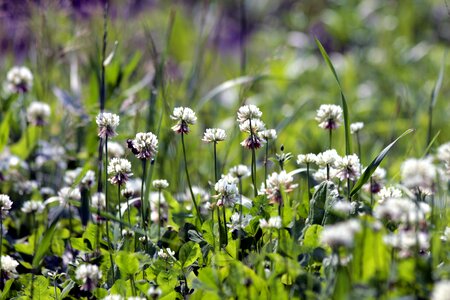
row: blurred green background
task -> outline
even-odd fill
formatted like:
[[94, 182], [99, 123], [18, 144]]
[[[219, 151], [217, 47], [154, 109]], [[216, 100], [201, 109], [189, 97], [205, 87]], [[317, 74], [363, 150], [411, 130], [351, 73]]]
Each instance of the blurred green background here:
[[[365, 127], [362, 133], [362, 161], [366, 166], [383, 147], [408, 128], [416, 129], [415, 133], [399, 143], [382, 164], [395, 179], [404, 158], [422, 156], [427, 145], [428, 111], [432, 92], [441, 69], [444, 73], [443, 82], [433, 113], [433, 136], [440, 131], [432, 150], [440, 144], [450, 140], [448, 117], [450, 112], [449, 61], [445, 53], [450, 39], [450, 15], [446, 0], [382, 1], [375, 0], [309, 1], [230, 0], [222, 1], [109, 1], [107, 29], [107, 55], [113, 51], [114, 41], [118, 42], [113, 60], [106, 68], [107, 95], [106, 110], [122, 114], [117, 140], [123, 144], [138, 131], [151, 130], [160, 137], [160, 150], [154, 169], [153, 177], [168, 178], [174, 191], [184, 191], [184, 176], [180, 176], [182, 163], [179, 137], [170, 131], [172, 123], [169, 116], [174, 106], [191, 106], [197, 113], [199, 121], [186, 140], [193, 181], [204, 188], [213, 177], [212, 146], [200, 142], [204, 129], [210, 127], [221, 127], [227, 131], [230, 141], [217, 146], [223, 170], [241, 162], [249, 164], [251, 155], [238, 144], [242, 139], [235, 121], [237, 108], [244, 102], [259, 105], [268, 128], [276, 128], [280, 135], [271, 150], [272, 155], [283, 144], [286, 151], [295, 154], [324, 151], [327, 147], [328, 135], [316, 125], [315, 112], [322, 103], [341, 104], [339, 90], [314, 41], [315, 36], [322, 42], [339, 74], [349, 106], [350, 122], [364, 121]], [[0, 28], [0, 67], [3, 81], [8, 70], [15, 65], [27, 65], [35, 76], [33, 91], [25, 98], [26, 104], [36, 99], [49, 103], [52, 108], [52, 122], [40, 137], [64, 147], [71, 167], [95, 164], [98, 137], [94, 119], [99, 110], [99, 85], [103, 31], [104, 1], [5, 1], [1, 3]], [[0, 119], [12, 108], [15, 97], [2, 92]], [[334, 145], [340, 154], [344, 154], [344, 135], [342, 126], [335, 134]], [[9, 143], [14, 145], [20, 138], [19, 127], [17, 123], [11, 130]], [[140, 175], [139, 162], [128, 154]], [[264, 150], [257, 153], [261, 167]], [[296, 168], [293, 160], [287, 168]]]

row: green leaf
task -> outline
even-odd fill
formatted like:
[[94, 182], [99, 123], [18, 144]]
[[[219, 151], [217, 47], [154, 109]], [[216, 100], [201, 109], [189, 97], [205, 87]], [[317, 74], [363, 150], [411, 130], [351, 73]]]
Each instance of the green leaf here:
[[14, 281], [14, 279], [9, 279], [5, 284], [3, 290], [0, 295], [0, 300], [1, 300], [10, 299], [8, 298], [7, 297], [12, 284]]
[[0, 126], [0, 152], [1, 152], [8, 142], [10, 128], [11, 118], [12, 115], [10, 111], [8, 111], [5, 115], [3, 120]]
[[371, 176], [380, 164], [384, 158], [388, 153], [392, 147], [396, 144], [398, 140], [405, 136], [414, 131], [413, 129], [409, 129], [406, 131], [390, 144], [382, 150], [378, 156], [374, 159], [366, 169], [363, 174], [359, 179], [351, 191], [350, 196], [351, 197], [355, 195], [370, 178]]
[[75, 282], [72, 280], [70, 280], [68, 284], [65, 286], [60, 295], [60, 299], [65, 299], [63, 298], [67, 297], [70, 292], [75, 286]]
[[199, 245], [191, 241], [182, 246], [180, 249], [179, 254], [179, 260], [183, 268], [187, 267], [193, 264], [201, 255], [201, 250]]
[[330, 192], [334, 186], [334, 184], [328, 181], [323, 181], [319, 186], [315, 192], [311, 200], [310, 205], [310, 210], [308, 220], [309, 218], [309, 224], [317, 224], [321, 225], [326, 218], [327, 208], [330, 204], [329, 205]]
[[316, 37], [315, 39], [316, 43], [325, 61], [332, 72], [338, 84], [340, 90], [343, 112], [344, 117], [345, 139], [346, 151], [346, 155], [350, 155], [351, 147], [350, 130], [350, 126], [347, 102], [345, 96], [343, 92], [342, 86], [339, 79], [334, 67], [329, 57], [324, 48], [320, 42]]
[[324, 228], [320, 225], [316, 224], [312, 225], [307, 229], [304, 237], [304, 241], [303, 246], [304, 246], [306, 251], [310, 251], [320, 246], [320, 235], [323, 229]]
[[135, 253], [132, 253], [124, 251], [120, 251], [116, 256], [115, 261], [121, 272], [122, 273], [128, 275], [133, 275], [139, 271], [139, 261]]
[[48, 251], [51, 247], [51, 243], [53, 236], [55, 232], [57, 222], [55, 221], [45, 232], [41, 240], [40, 241], [34, 257], [32, 263], [33, 268], [37, 268], [40, 264], [44, 256]]
[[11, 153], [17, 156], [23, 160], [24, 160], [28, 157], [35, 147], [39, 138], [39, 135], [41, 128], [36, 126], [29, 126], [21, 137], [19, 141], [11, 146], [10, 149]]

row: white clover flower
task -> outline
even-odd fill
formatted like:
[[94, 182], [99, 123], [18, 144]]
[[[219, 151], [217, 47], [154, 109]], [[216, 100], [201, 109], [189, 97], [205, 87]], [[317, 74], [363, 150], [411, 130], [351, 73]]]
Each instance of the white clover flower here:
[[335, 149], [330, 149], [332, 150], [327, 150], [323, 152], [318, 154], [316, 158], [316, 162], [320, 167], [324, 167], [334, 165], [334, 164], [340, 157]]
[[102, 277], [102, 273], [99, 269], [97, 265], [87, 264], [80, 264], [76, 270], [75, 275], [76, 279], [81, 281], [84, 283], [83, 284], [80, 289], [83, 290], [88, 291], [92, 291], [96, 286], [98, 282]]
[[429, 205], [423, 202], [416, 203], [410, 199], [404, 198], [389, 198], [377, 206], [376, 206], [373, 213], [375, 217], [382, 220], [386, 220], [391, 221], [397, 223], [412, 224], [416, 224], [426, 220], [426, 216], [430, 211]]
[[268, 221], [264, 219], [260, 219], [260, 228], [268, 228], [277, 229], [281, 229], [282, 225], [282, 221], [280, 216], [273, 216], [275, 217], [270, 217]]
[[7, 90], [12, 93], [24, 93], [28, 92], [31, 88], [33, 84], [33, 76], [31, 72], [27, 67], [23, 66], [16, 66], [8, 71], [6, 79]]
[[70, 170], [66, 170], [66, 171], [64, 175], [64, 182], [68, 185], [73, 185], [75, 182], [77, 177], [81, 174], [82, 168], [75, 168], [77, 169]]
[[116, 184], [121, 185], [127, 182], [130, 176], [132, 176], [131, 169], [131, 164], [127, 159], [119, 158], [112, 158], [109, 163], [107, 170], [108, 175], [112, 175], [111, 176], [108, 180], [109, 180], [111, 184]]
[[419, 189], [423, 192], [428, 193], [432, 193], [434, 186], [434, 182], [436, 174], [436, 169], [432, 162], [430, 158], [418, 159], [410, 158], [405, 161], [401, 166], [401, 176], [403, 185], [412, 190]]
[[108, 142], [108, 155], [111, 157], [117, 157], [119, 158], [124, 156], [125, 154], [125, 150], [123, 146], [119, 143], [115, 142]]
[[27, 109], [27, 119], [30, 124], [37, 126], [42, 126], [46, 124], [51, 113], [50, 107], [48, 104], [41, 102], [37, 101], [33, 101]]
[[275, 129], [269, 129], [265, 130], [258, 132], [259, 137], [267, 141], [268, 140], [272, 140], [277, 138], [277, 133]]
[[450, 291], [450, 280], [443, 280], [436, 283], [435, 284], [433, 288], [433, 290], [431, 294], [431, 300], [447, 300], [449, 299]]
[[103, 300], [124, 300], [124, 299], [121, 295], [117, 295], [113, 294], [115, 295], [109, 295], [103, 298]]
[[[228, 227], [232, 230], [231, 231], [235, 230], [239, 230], [241, 228], [245, 228], [250, 222], [253, 218], [253, 216], [249, 214], [241, 216], [243, 217], [241, 218], [240, 219], [240, 214], [237, 212], [236, 212], [230, 217], [231, 223], [228, 223], [227, 226]], [[241, 220], [241, 224], [240, 222]]]
[[354, 182], [360, 175], [360, 164], [358, 156], [355, 154], [351, 154], [353, 155], [349, 155], [342, 157], [338, 158], [334, 163], [334, 167], [337, 171], [337, 176], [341, 181], [349, 179]]
[[301, 154], [297, 156], [297, 164], [307, 164], [316, 163], [317, 159], [317, 155], [312, 153], [308, 153], [310, 154]]
[[61, 204], [61, 205], [65, 205], [70, 200], [75, 200], [79, 201], [81, 199], [81, 195], [79, 190], [78, 188], [74, 189], [73, 189], [69, 187], [62, 187], [58, 192], [58, 197], [57, 197]]
[[445, 242], [450, 240], [450, 227], [446, 226], [445, 230], [444, 231], [443, 235], [441, 235], [441, 240]]
[[157, 254], [159, 255], [157, 256], [163, 259], [166, 260], [169, 258], [174, 258], [175, 252], [170, 249], [171, 248], [167, 248], [165, 249], [160, 249]]
[[380, 196], [379, 202], [380, 204], [386, 201], [387, 199], [392, 198], [401, 198], [402, 196], [402, 192], [400, 189], [393, 187], [384, 187], [379, 191], [378, 196]]
[[119, 125], [120, 121], [120, 119], [118, 115], [110, 113], [102, 112], [97, 115], [96, 119], [96, 123], [99, 129], [98, 137], [104, 138], [113, 137], [117, 135], [116, 131], [115, 130], [118, 125]]
[[157, 179], [152, 182], [153, 187], [156, 189], [166, 189], [169, 185], [168, 181], [164, 179]]
[[399, 255], [402, 258], [411, 257], [415, 251], [416, 247], [418, 246], [420, 251], [427, 251], [430, 246], [429, 241], [429, 237], [427, 233], [421, 231], [411, 230], [399, 230], [398, 232], [386, 235], [383, 238], [384, 243], [396, 249], [400, 250]]
[[95, 172], [91, 170], [88, 170], [85, 174], [83, 178], [81, 179], [80, 183], [85, 186], [89, 188], [91, 188], [95, 182]]
[[258, 119], [248, 119], [250, 120], [245, 120], [245, 121], [239, 124], [240, 131], [244, 132], [249, 133], [257, 134], [258, 133], [265, 130], [265, 126], [264, 122]]
[[353, 246], [355, 233], [360, 232], [360, 224], [358, 220], [354, 219], [350, 219], [350, 220], [343, 222], [325, 226], [321, 234], [320, 238], [322, 243], [327, 245], [334, 249], [336, 249], [340, 247], [344, 247], [349, 248]]
[[436, 156], [438, 160], [439, 160], [442, 162], [449, 162], [450, 160], [450, 142], [448, 142], [438, 147]]
[[8, 255], [2, 255], [1, 258], [1, 271], [5, 273], [8, 278], [13, 278], [17, 276], [17, 273], [16, 268], [19, 264], [17, 261]]
[[225, 140], [227, 136], [225, 131], [223, 129], [215, 128], [208, 128], [204, 133], [204, 135], [202, 139], [202, 141], [209, 143], [216, 143], [220, 141], [224, 141]]
[[143, 133], [141, 132], [136, 134], [135, 139], [132, 140], [130, 145], [133, 153], [138, 158], [143, 160], [147, 160], [151, 159], [155, 157], [158, 151], [158, 138], [151, 132]]
[[330, 129], [330, 130], [338, 128], [340, 126], [343, 119], [343, 115], [342, 117], [343, 112], [341, 107], [336, 105], [331, 105], [323, 104], [325, 105], [321, 105], [319, 109], [317, 110], [317, 114], [315, 119], [319, 122], [319, 127], [323, 128], [324, 129]]
[[270, 203], [276, 203], [281, 204], [283, 200], [282, 197], [282, 191], [288, 193], [294, 190], [298, 185], [293, 183], [293, 176], [284, 170], [279, 173], [275, 172], [268, 176], [267, 182], [266, 193], [270, 199]]
[[27, 213], [42, 213], [45, 208], [44, 204], [42, 202], [38, 201], [30, 200], [32, 201], [28, 201], [24, 202], [23, 206], [21, 209], [22, 212]]
[[334, 203], [335, 204], [331, 207], [331, 211], [335, 212], [334, 213], [347, 215], [355, 211], [355, 206], [356, 202], [342, 201], [338, 201]]
[[231, 168], [230, 169], [229, 171], [230, 175], [237, 178], [241, 178], [250, 176], [251, 173], [248, 167], [245, 165], [240, 164]]
[[356, 122], [351, 124], [350, 125], [350, 130], [351, 134], [354, 134], [360, 131], [364, 128], [364, 123], [362, 122]]
[[106, 199], [104, 193], [95, 193], [92, 195], [91, 202], [91, 206], [97, 209], [103, 210], [106, 206]]
[[124, 229], [122, 231], [122, 236], [127, 237], [134, 237], [135, 233], [133, 232], [135, 231]]
[[177, 133], [182, 134], [188, 134], [189, 132], [189, 125], [192, 125], [196, 123], [197, 119], [197, 118], [194, 111], [190, 108], [186, 107], [175, 107], [171, 116], [169, 117], [173, 120], [179, 121], [177, 123], [177, 124], [172, 127], [172, 130]]
[[327, 178], [328, 174], [327, 174], [329, 171], [329, 176], [330, 180], [336, 177], [337, 173], [337, 170], [332, 167], [331, 166], [327, 172], [327, 168], [320, 168], [315, 172], [313, 174], [314, 181], [321, 182], [328, 180]]
[[147, 295], [153, 299], [157, 299], [162, 293], [162, 291], [159, 287], [151, 286], [148, 291], [147, 294]]
[[240, 199], [239, 195], [239, 191], [237, 185], [238, 179], [230, 175], [222, 175], [221, 179], [215, 184], [215, 190], [218, 194], [215, 197], [219, 199], [217, 204], [220, 206], [225, 205], [232, 205]]
[[240, 107], [237, 113], [237, 120], [239, 123], [243, 123], [248, 120], [253, 119], [257, 119], [261, 118], [262, 114], [262, 113], [257, 106], [251, 104], [249, 105], [245, 105]]
[[134, 296], [130, 297], [128, 297], [127, 300], [147, 300], [147, 299], [142, 297], [136, 296], [132, 297]]
[[0, 194], [0, 201], [1, 217], [4, 218], [8, 215], [13, 203], [8, 195], [4, 194]]

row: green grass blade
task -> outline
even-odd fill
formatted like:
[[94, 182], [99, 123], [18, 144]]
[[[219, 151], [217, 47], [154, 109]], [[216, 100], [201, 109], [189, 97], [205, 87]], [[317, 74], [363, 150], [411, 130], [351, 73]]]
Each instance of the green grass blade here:
[[316, 37], [315, 39], [316, 43], [325, 61], [332, 72], [338, 84], [340, 91], [341, 96], [342, 106], [344, 117], [345, 139], [346, 151], [346, 155], [349, 155], [351, 150], [350, 126], [348, 108], [347, 102], [338, 76], [334, 67], [329, 57], [324, 48], [320, 42]]
[[[428, 124], [427, 141], [427, 145], [433, 144], [432, 143], [431, 137], [432, 135], [433, 111], [433, 110], [436, 104], [439, 92], [442, 86], [442, 84], [444, 73], [445, 61], [447, 53], [446, 51], [443, 56], [441, 66], [437, 80], [431, 94], [430, 105], [429, 103], [428, 114]], [[425, 153], [428, 153], [429, 148], [427, 146], [427, 152]]]
[[384, 158], [388, 153], [392, 147], [396, 144], [398, 140], [414, 131], [413, 129], [409, 129], [406, 131], [395, 140], [382, 150], [378, 156], [374, 159], [366, 169], [355, 185], [351, 191], [350, 196], [351, 197], [355, 195], [370, 178], [371, 176], [380, 164]]
[[426, 156], [429, 152], [429, 151], [431, 148], [433, 144], [434, 144], [441, 132], [440, 129], [431, 140], [429, 143], [422, 156], [422, 158]]
[[10, 127], [11, 119], [12, 115], [10, 111], [8, 111], [5, 115], [3, 120], [0, 126], [0, 150], [1, 152], [6, 145], [7, 145], [9, 137]]
[[58, 219], [56, 219], [53, 223], [45, 232], [40, 242], [34, 257], [32, 263], [33, 268], [37, 268], [40, 264], [44, 256], [50, 248], [52, 239], [55, 232]]

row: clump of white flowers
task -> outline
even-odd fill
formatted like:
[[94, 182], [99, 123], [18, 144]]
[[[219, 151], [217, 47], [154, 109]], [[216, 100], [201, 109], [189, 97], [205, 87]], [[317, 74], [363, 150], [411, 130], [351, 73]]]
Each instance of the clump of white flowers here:
[[229, 173], [232, 176], [237, 178], [241, 178], [250, 176], [251, 173], [249, 169], [246, 165], [240, 165], [242, 164], [230, 168]]
[[364, 127], [364, 123], [362, 122], [356, 122], [351, 124], [350, 125], [350, 130], [351, 134], [355, 134], [362, 130]]
[[4, 194], [0, 194], [0, 200], [1, 218], [5, 218], [8, 215], [13, 203], [8, 195]]
[[259, 118], [263, 115], [257, 106], [253, 105], [245, 105], [240, 107], [237, 113], [237, 120], [239, 124], [240, 131], [247, 133], [249, 133], [249, 137], [244, 140], [241, 144], [244, 147], [250, 149], [257, 149], [261, 147], [264, 140], [258, 133], [265, 130], [265, 124]]
[[321, 107], [317, 110], [317, 114], [315, 119], [319, 122], [319, 127], [330, 130], [338, 128], [340, 126], [343, 119], [343, 112], [341, 107], [337, 105], [325, 104], [324, 104], [320, 106]]
[[413, 225], [421, 222], [425, 222], [426, 215], [431, 211], [430, 206], [424, 202], [420, 202], [416, 203], [408, 198], [388, 198], [383, 202], [376, 206], [374, 210], [374, 216], [379, 219], [389, 221], [395, 223], [404, 223]]
[[107, 170], [108, 175], [112, 176], [107, 180], [109, 180], [111, 184], [116, 184], [121, 185], [127, 182], [130, 176], [132, 176], [131, 169], [131, 164], [127, 159], [119, 158], [112, 158], [109, 163]]
[[159, 257], [165, 260], [170, 259], [168, 258], [172, 258], [174, 259], [175, 252], [173, 251], [169, 248], [164, 248], [166, 249], [161, 249], [157, 252], [158, 256]]
[[145, 160], [153, 159], [156, 155], [158, 151], [158, 140], [156, 136], [152, 132], [148, 132], [144, 133], [141, 132], [136, 134], [135, 139], [131, 140], [130, 146], [133, 153], [138, 159]]
[[103, 298], [103, 300], [124, 300], [124, 299], [121, 295], [111, 294], [113, 295], [109, 295]]
[[449, 162], [450, 160], [450, 142], [448, 142], [438, 147], [436, 156], [438, 160], [439, 160], [442, 162]]
[[310, 154], [301, 154], [297, 156], [297, 164], [307, 164], [316, 163], [317, 159], [317, 155], [312, 153], [308, 153]]
[[116, 128], [119, 124], [120, 120], [119, 116], [115, 114], [104, 112], [102, 112], [97, 115], [96, 119], [96, 123], [99, 129], [98, 137], [105, 138], [113, 137], [117, 135]]
[[168, 181], [164, 179], [157, 179], [152, 182], [152, 184], [154, 188], [159, 190], [164, 189], [166, 189], [169, 185]]
[[348, 180], [355, 181], [360, 175], [360, 164], [358, 156], [355, 154], [351, 154], [353, 155], [349, 155], [342, 157], [338, 157], [334, 162], [334, 167], [337, 171], [337, 177], [341, 180], [345, 180], [350, 179]]
[[427, 193], [432, 193], [434, 189], [434, 183], [436, 175], [436, 169], [432, 162], [431, 158], [427, 158], [421, 159], [410, 158], [403, 162], [401, 166], [401, 176], [403, 185], [410, 189], [415, 191], [419, 190], [420, 192]]
[[267, 141], [270, 140], [276, 139], [277, 137], [277, 133], [275, 129], [268, 129], [266, 130], [260, 131], [258, 134], [260, 138], [261, 138]]
[[265, 191], [268, 196], [270, 203], [275, 203], [282, 204], [283, 201], [282, 196], [282, 191], [288, 193], [294, 190], [298, 185], [293, 183], [293, 176], [289, 173], [284, 170], [279, 173], [275, 172], [268, 176], [267, 182], [267, 186]]
[[389, 234], [383, 237], [384, 243], [390, 246], [399, 251], [399, 258], [405, 258], [413, 256], [413, 253], [417, 251], [422, 252], [422, 253], [428, 250], [430, 246], [429, 237], [427, 233], [423, 231], [419, 231], [405, 228], [399, 228], [398, 232]]
[[151, 299], [156, 299], [162, 294], [162, 290], [159, 287], [151, 286], [148, 291], [147, 294]]
[[225, 131], [223, 129], [217, 128], [209, 128], [205, 130], [202, 140], [203, 141], [207, 143], [218, 143], [219, 141], [223, 141], [225, 140], [227, 136]]
[[316, 164], [320, 166], [320, 167], [324, 167], [332, 165], [338, 160], [339, 160], [340, 157], [335, 149], [331, 149], [320, 153], [316, 156]]
[[17, 261], [8, 255], [2, 255], [1, 258], [1, 272], [7, 276], [9, 278], [13, 278], [17, 276], [17, 273], [16, 268], [19, 264]]
[[51, 113], [51, 110], [49, 105], [45, 103], [37, 101], [33, 101], [27, 109], [27, 119], [30, 124], [37, 126], [42, 126], [46, 124]]
[[340, 247], [344, 247], [349, 248], [353, 246], [354, 242], [354, 235], [360, 231], [361, 227], [359, 221], [355, 219], [350, 219], [350, 220], [343, 222], [325, 226], [321, 234], [321, 242], [329, 246], [334, 249], [338, 249]]
[[379, 167], [375, 169], [375, 170], [371, 176], [371, 178], [370, 182], [364, 185], [364, 189], [371, 193], [375, 194], [379, 193], [382, 188], [383, 187], [386, 176], [386, 170], [383, 168]]
[[97, 209], [102, 210], [106, 207], [106, 201], [104, 193], [94, 193], [91, 198], [91, 206]]
[[172, 127], [172, 130], [177, 133], [182, 134], [188, 134], [190, 130], [189, 129], [189, 125], [193, 125], [197, 122], [197, 118], [194, 111], [190, 108], [186, 107], [175, 107], [173, 111], [172, 115], [170, 115], [170, 118], [177, 121], [177, 124]]
[[90, 291], [91, 291], [97, 286], [98, 282], [102, 277], [102, 273], [99, 269], [97, 265], [87, 264], [80, 264], [76, 270], [75, 275], [76, 279], [82, 281], [82, 283], [81, 290]]
[[115, 142], [108, 142], [108, 155], [111, 157], [122, 157], [125, 155], [125, 151], [123, 146], [119, 143]]
[[230, 217], [231, 223], [226, 225], [229, 227], [233, 232], [233, 230], [237, 230], [245, 228], [250, 222], [253, 218], [253, 216], [249, 214], [241, 216], [238, 212], [236, 212]]
[[402, 196], [402, 191], [399, 189], [395, 187], [383, 187], [378, 193], [378, 195], [380, 198], [378, 202], [381, 203], [382, 203], [385, 201], [390, 198], [401, 198]]
[[31, 72], [27, 67], [23, 66], [15, 66], [9, 70], [6, 77], [7, 83], [6, 87], [9, 92], [14, 93], [25, 93], [29, 91], [32, 87], [33, 83], [33, 76]]
[[239, 191], [237, 185], [237, 178], [234, 177], [228, 174], [229, 175], [222, 175], [221, 179], [215, 184], [215, 190], [218, 194], [214, 197], [218, 199], [217, 204], [218, 206], [227, 205], [231, 205], [235, 203], [239, 200]]
[[32, 200], [24, 202], [24, 203], [21, 209], [23, 213], [41, 213], [45, 208], [44, 204], [40, 201], [39, 201]]
[[282, 220], [280, 216], [273, 216], [275, 217], [270, 217], [268, 221], [265, 219], [260, 219], [259, 222], [260, 228], [262, 228], [281, 229], [282, 225]]

